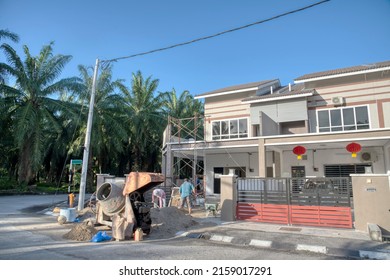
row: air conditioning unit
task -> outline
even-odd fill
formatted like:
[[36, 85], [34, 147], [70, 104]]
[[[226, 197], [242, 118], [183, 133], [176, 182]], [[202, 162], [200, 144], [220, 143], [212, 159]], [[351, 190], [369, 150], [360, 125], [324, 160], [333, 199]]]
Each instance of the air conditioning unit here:
[[335, 105], [343, 105], [345, 102], [344, 97], [333, 97], [331, 100], [332, 104]]
[[369, 151], [363, 151], [360, 156], [360, 160], [363, 162], [375, 162], [377, 159], [377, 154], [375, 152]]

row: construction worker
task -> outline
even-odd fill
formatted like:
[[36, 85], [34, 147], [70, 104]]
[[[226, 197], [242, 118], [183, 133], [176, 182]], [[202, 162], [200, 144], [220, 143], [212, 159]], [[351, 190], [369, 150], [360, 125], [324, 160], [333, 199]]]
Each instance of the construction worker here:
[[184, 205], [186, 202], [187, 204], [188, 210], [190, 215], [191, 215], [192, 209], [192, 207], [190, 199], [191, 193], [194, 193], [196, 196], [196, 192], [194, 187], [192, 183], [186, 178], [183, 183], [180, 187], [179, 192], [180, 190], [181, 200], [181, 201], [179, 209], [180, 209], [185, 206]]
[[159, 201], [159, 208], [166, 207], [166, 195], [164, 191], [164, 190], [157, 188], [153, 190], [152, 197], [152, 204], [153, 202], [155, 209], [156, 207], [155, 199], [156, 197]]

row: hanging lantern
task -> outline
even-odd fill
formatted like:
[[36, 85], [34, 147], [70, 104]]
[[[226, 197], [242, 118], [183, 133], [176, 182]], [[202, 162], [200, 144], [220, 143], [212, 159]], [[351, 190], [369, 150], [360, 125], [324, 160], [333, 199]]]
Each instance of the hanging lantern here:
[[295, 148], [294, 146], [293, 153], [297, 155], [297, 159], [300, 160], [302, 159], [302, 155], [305, 154], [306, 150], [306, 148], [302, 146], [296, 146]]
[[357, 152], [361, 151], [361, 145], [357, 143], [353, 143], [355, 142], [351, 143], [346, 146], [346, 150], [351, 153], [352, 153], [352, 157], [355, 158], [356, 158], [357, 154]]

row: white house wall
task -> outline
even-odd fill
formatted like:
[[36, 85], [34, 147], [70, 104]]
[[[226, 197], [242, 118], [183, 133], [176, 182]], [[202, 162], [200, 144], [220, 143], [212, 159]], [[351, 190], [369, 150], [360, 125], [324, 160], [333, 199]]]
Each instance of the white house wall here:
[[[251, 153], [251, 156], [247, 153], [228, 153], [228, 151], [224, 154], [207, 154], [205, 164], [205, 171], [206, 179], [205, 177], [206, 189], [206, 194], [213, 194], [214, 190], [214, 167], [222, 167], [226, 169], [226, 175], [229, 168], [238, 167], [245, 167], [246, 175], [247, 177], [254, 176], [258, 176], [259, 167], [258, 160], [258, 153]], [[267, 159], [271, 164], [271, 155], [269, 152], [267, 155]], [[253, 169], [253, 172], [252, 172], [248, 169]], [[248, 167], [250, 162], [250, 168]]]
[[[359, 152], [356, 158], [352, 158], [350, 153], [343, 149], [333, 149], [331, 150], [316, 150], [316, 152], [309, 150], [306, 152], [307, 160], [298, 160], [296, 156], [290, 151], [284, 151], [282, 158], [282, 177], [291, 177], [291, 166], [305, 166], [306, 176], [317, 176], [321, 177], [325, 176], [324, 171], [324, 165], [341, 164], [353, 164], [370, 163], [361, 161]], [[372, 152], [375, 156], [372, 161], [373, 173], [384, 174], [388, 171], [384, 170], [385, 162], [382, 148], [371, 148], [366, 150], [363, 149], [362, 152], [367, 151]], [[314, 168], [318, 168], [318, 171], [315, 171]], [[314, 164], [312, 163], [314, 158]]]

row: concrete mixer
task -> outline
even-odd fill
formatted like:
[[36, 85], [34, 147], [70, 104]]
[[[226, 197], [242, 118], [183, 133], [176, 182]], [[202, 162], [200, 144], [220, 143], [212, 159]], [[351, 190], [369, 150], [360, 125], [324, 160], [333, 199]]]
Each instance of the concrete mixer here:
[[96, 196], [96, 219], [97, 223], [107, 225], [112, 228], [112, 235], [115, 240], [121, 240], [130, 239], [137, 229], [142, 229], [143, 233], [149, 234], [151, 229], [150, 206], [145, 202], [144, 193], [165, 181], [164, 175], [158, 173], [138, 172], [132, 172], [126, 176], [125, 182], [112, 180], [107, 182], [103, 182], [97, 189]]

